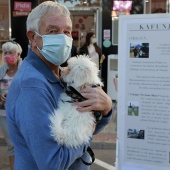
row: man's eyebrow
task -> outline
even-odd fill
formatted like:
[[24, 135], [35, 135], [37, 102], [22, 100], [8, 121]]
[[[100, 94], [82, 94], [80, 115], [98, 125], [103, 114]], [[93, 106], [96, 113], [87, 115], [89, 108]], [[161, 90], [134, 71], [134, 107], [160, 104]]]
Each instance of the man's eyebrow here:
[[[46, 28], [49, 29], [53, 29], [51, 28], [59, 29], [59, 27], [55, 25], [50, 25]], [[72, 29], [72, 26], [66, 26], [67, 29]]]

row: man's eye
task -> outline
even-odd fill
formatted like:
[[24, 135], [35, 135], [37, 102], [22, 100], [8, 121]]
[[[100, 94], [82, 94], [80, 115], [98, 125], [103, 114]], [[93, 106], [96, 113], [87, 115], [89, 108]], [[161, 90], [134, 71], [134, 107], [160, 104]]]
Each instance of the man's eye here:
[[69, 36], [71, 36], [71, 32], [69, 31], [64, 31], [64, 35], [65, 34]]
[[57, 30], [51, 30], [50, 29], [49, 34], [53, 34], [57, 33]]

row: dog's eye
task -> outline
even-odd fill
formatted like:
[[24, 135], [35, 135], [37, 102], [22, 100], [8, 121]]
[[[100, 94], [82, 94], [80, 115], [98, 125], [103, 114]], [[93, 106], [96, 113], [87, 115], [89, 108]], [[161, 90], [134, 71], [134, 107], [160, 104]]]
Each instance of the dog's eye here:
[[69, 73], [70, 69], [67, 67], [62, 67], [61, 72], [61, 74], [63, 74], [67, 75]]
[[63, 71], [67, 74], [70, 72], [70, 68], [69, 67], [65, 67]]

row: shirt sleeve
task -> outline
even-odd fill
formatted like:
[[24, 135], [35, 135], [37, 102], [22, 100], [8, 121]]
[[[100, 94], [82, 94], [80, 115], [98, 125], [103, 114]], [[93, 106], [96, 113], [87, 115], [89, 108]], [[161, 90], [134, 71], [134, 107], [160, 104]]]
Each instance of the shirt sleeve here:
[[113, 109], [111, 109], [111, 110], [108, 114], [107, 116], [103, 117], [102, 118], [100, 122], [96, 125], [96, 128], [93, 134], [93, 135], [97, 134], [103, 130], [107, 124], [109, 124], [110, 121], [112, 117]]

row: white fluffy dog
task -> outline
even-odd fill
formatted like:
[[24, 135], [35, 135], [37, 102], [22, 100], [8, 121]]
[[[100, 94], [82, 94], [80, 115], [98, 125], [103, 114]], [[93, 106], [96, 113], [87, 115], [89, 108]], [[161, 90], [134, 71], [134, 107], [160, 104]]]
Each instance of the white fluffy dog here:
[[[51, 126], [50, 124], [51, 132], [51, 133], [54, 138], [54, 140], [58, 142], [59, 144], [64, 145], [68, 147], [78, 147], [83, 144], [88, 143], [93, 133], [95, 125], [95, 118], [92, 112], [85, 112], [81, 113], [76, 110], [76, 106], [72, 106], [73, 99], [66, 94], [67, 93], [62, 93], [60, 100], [58, 104], [58, 109], [50, 116]], [[98, 75], [99, 71], [95, 63], [91, 61], [89, 57], [87, 56], [82, 55], [75, 57], [71, 57], [68, 61], [68, 66], [63, 69], [61, 73], [62, 80], [67, 83], [67, 85], [74, 87], [77, 90], [79, 90], [87, 85], [94, 85], [99, 84], [100, 86], [104, 86], [100, 79]]]

